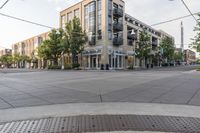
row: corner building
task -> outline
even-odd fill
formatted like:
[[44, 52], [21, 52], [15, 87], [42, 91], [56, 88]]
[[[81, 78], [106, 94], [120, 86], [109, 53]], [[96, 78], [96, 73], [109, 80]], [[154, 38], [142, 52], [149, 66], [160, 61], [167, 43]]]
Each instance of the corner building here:
[[[122, 0], [84, 0], [60, 12], [60, 27], [64, 28], [66, 23], [73, 19], [75, 16], [80, 19], [83, 30], [85, 30], [90, 40], [85, 44], [85, 48], [80, 57], [79, 56], [79, 61], [82, 67], [86, 69], [99, 69], [103, 68], [116, 69], [125, 69], [131, 66], [135, 67], [139, 66], [139, 60], [135, 56], [135, 50], [140, 31], [144, 29], [148, 32], [151, 38], [151, 42], [152, 46], [151, 54], [154, 55], [158, 54], [159, 50], [158, 49], [159, 44], [162, 37], [162, 32], [160, 32], [147, 25], [131, 16], [125, 13], [125, 2]], [[159, 57], [156, 57], [156, 60], [151, 57], [145, 61], [144, 64], [152, 64], [159, 67]], [[134, 32], [136, 34], [130, 34]]]

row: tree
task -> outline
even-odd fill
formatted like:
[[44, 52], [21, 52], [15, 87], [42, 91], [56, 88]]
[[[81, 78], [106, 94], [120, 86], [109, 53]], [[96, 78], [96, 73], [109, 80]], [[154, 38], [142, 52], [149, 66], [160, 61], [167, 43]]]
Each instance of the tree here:
[[139, 36], [139, 40], [136, 47], [135, 51], [136, 53], [136, 57], [139, 58], [140, 62], [140, 67], [142, 66], [142, 62], [143, 60], [147, 61], [145, 60], [149, 57], [151, 50], [151, 48], [150, 37], [146, 31], [141, 31], [143, 32], [140, 32]]
[[162, 38], [160, 46], [163, 50], [162, 56], [164, 60], [165, 59], [167, 63], [169, 60], [173, 60], [174, 58], [174, 54], [175, 50], [174, 43], [173, 39], [168, 37], [163, 37], [165, 38]]
[[41, 58], [49, 60], [52, 60], [54, 65], [58, 65], [58, 58], [60, 58], [62, 50], [61, 52], [61, 45], [64, 33], [65, 32], [61, 29], [55, 30], [56, 29], [52, 30], [50, 34], [49, 35], [49, 39], [44, 41], [38, 48], [38, 56]]
[[7, 67], [9, 67], [12, 63], [12, 55], [4, 55], [0, 57], [0, 60], [1, 64]]
[[80, 54], [84, 49], [84, 44], [85, 44], [87, 40], [86, 38], [86, 34], [82, 29], [79, 18], [77, 18], [75, 17], [71, 22], [70, 20], [67, 24], [66, 22], [65, 32], [65, 36], [63, 41], [63, 45], [62, 45], [65, 52], [70, 52], [72, 55], [72, 65], [78, 63], [78, 58], [77, 60], [78, 54]]
[[174, 53], [174, 60], [177, 61], [182, 61], [183, 57], [183, 53], [181, 52], [178, 52]]
[[21, 66], [19, 65], [21, 60], [21, 59], [19, 54], [14, 54], [13, 58], [13, 62], [16, 66], [18, 68]]
[[198, 21], [198, 22], [195, 28], [194, 29], [195, 33], [196, 31], [196, 36], [192, 39], [193, 41], [191, 45], [190, 43], [190, 47], [191, 47], [197, 50], [197, 52], [200, 52], [200, 14], [198, 14], [198, 18], [199, 16]]

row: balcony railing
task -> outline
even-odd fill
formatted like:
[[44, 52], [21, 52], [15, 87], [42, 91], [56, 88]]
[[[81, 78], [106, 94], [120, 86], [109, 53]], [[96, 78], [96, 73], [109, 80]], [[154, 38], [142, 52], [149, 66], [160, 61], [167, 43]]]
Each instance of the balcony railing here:
[[158, 44], [158, 42], [154, 41], [152, 43], [153, 46], [157, 46]]
[[133, 40], [129, 40], [127, 41], [128, 45], [132, 46], [133, 44]]
[[122, 17], [123, 17], [123, 10], [119, 8], [114, 8], [113, 10], [113, 14], [114, 16], [119, 18]]
[[122, 45], [123, 45], [123, 38], [121, 37], [114, 37], [113, 40], [113, 45], [117, 46]]
[[113, 30], [116, 31], [123, 31], [123, 24], [120, 22], [114, 22], [113, 25]]
[[127, 39], [136, 40], [137, 40], [137, 35], [134, 35], [130, 33], [127, 34]]
[[89, 38], [88, 42], [89, 40], [89, 45], [95, 45], [96, 43], [96, 37], [94, 36], [89, 37]]

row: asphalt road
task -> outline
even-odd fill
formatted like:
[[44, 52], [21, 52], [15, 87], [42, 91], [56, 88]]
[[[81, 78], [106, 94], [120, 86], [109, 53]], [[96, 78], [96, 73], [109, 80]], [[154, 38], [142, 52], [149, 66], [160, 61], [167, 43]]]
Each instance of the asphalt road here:
[[111, 71], [107, 72], [89, 71], [48, 71], [26, 70], [7, 70], [9, 69], [0, 70], [0, 109], [14, 108], [31, 106], [35, 106], [70, 103], [86, 103], [109, 102], [125, 102], [148, 103], [182, 104], [187, 105], [193, 105], [200, 106], [200, 72], [193, 71], [194, 67], [188, 66], [186, 67], [182, 67], [147, 70], [143, 71]]

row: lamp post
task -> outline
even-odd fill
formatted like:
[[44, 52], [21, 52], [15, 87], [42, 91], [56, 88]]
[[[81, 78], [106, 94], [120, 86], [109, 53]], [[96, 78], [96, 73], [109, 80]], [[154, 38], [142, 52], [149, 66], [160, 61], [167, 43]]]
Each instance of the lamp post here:
[[[135, 58], [136, 54], [135, 52], [137, 45], [138, 41], [136, 40], [134, 47], [133, 51], [134, 49], [133, 60], [133, 66], [137, 65], [136, 64], [136, 56]], [[134, 31], [137, 30], [139, 30], [139, 28], [138, 28], [134, 30], [133, 28], [131, 31], [131, 35], [136, 36], [137, 38], [137, 33]]]

